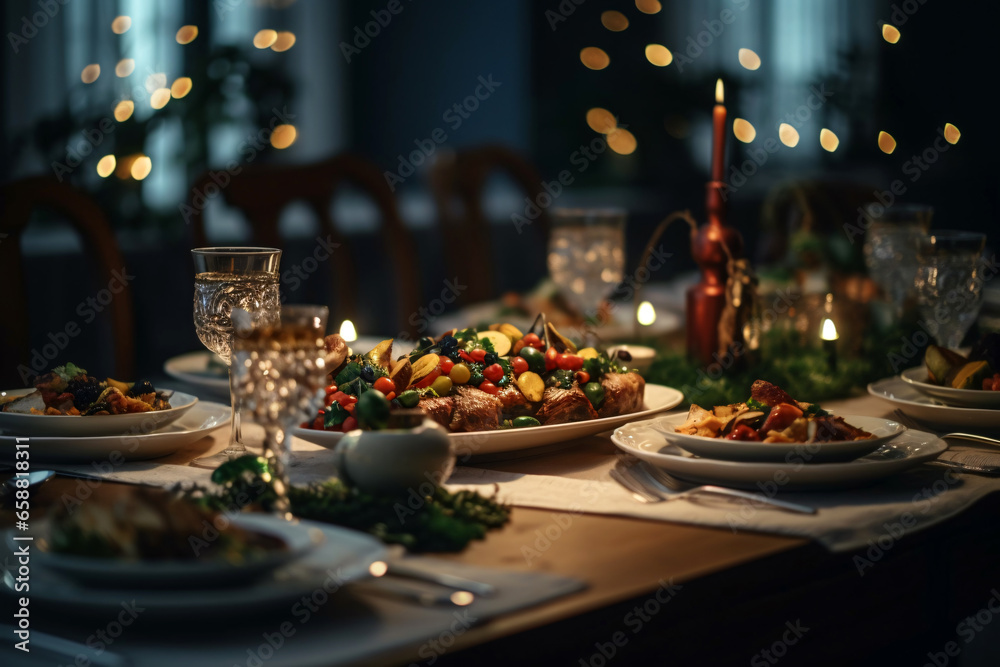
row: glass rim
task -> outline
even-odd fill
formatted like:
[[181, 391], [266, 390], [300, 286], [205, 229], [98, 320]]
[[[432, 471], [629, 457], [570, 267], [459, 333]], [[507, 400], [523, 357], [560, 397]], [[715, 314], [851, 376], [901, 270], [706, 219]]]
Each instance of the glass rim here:
[[196, 248], [191, 250], [192, 254], [207, 255], [239, 255], [243, 256], [260, 255], [271, 255], [283, 252], [277, 248], [246, 246], [220, 246], [218, 247], [212, 247]]

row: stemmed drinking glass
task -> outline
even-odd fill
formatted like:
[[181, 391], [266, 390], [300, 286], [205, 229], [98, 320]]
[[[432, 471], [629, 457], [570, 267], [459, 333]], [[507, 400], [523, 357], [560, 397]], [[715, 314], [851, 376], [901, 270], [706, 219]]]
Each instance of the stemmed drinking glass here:
[[618, 209], [578, 209], [558, 208], [553, 210], [551, 235], [548, 247], [547, 263], [551, 278], [571, 307], [584, 319], [595, 317], [601, 302], [623, 279], [625, 262], [624, 245], [625, 211]]
[[281, 516], [290, 517], [287, 467], [291, 437], [288, 432], [294, 425], [314, 414], [326, 379], [324, 338], [329, 309], [322, 306], [284, 306], [280, 312], [280, 322], [276, 324], [257, 324], [247, 336], [236, 337], [233, 353], [233, 371], [235, 391], [257, 424], [264, 429], [263, 457], [267, 459], [272, 472], [272, 487], [277, 497], [272, 510]]
[[928, 206], [899, 204], [886, 208], [877, 204], [870, 204], [865, 207], [865, 213], [869, 223], [863, 248], [863, 252], [870, 277], [881, 288], [889, 303], [893, 317], [897, 322], [902, 319], [908, 303], [912, 303], [914, 296], [914, 280], [917, 270], [916, 253], [917, 241], [928, 232], [934, 210]]
[[195, 266], [194, 323], [199, 339], [210, 350], [216, 353], [230, 368], [230, 384], [233, 413], [229, 443], [223, 453], [196, 460], [198, 464], [213, 467], [246, 453], [241, 426], [241, 406], [234, 388], [231, 358], [235, 333], [232, 317], [233, 308], [238, 308], [247, 312], [252, 324], [277, 324], [280, 310], [279, 283], [279, 266], [281, 251], [273, 248], [249, 247], [211, 247], [191, 250]]
[[924, 324], [940, 346], [954, 349], [958, 347], [979, 313], [983, 296], [983, 250], [985, 246], [985, 235], [971, 232], [955, 231], [934, 231], [930, 235], [919, 238], [916, 255], [918, 266], [915, 283], [920, 311]]

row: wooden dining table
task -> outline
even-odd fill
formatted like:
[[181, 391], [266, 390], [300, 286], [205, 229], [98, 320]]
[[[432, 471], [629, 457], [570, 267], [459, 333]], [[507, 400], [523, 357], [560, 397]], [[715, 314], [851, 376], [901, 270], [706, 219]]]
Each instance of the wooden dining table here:
[[[1000, 618], [992, 627], [981, 622], [994, 592], [1000, 603], [1000, 495], [993, 494], [961, 514], [921, 532], [905, 536], [878, 557], [877, 566], [860, 573], [855, 559], [866, 551], [833, 554], [817, 543], [802, 538], [579, 512], [561, 521], [558, 537], [550, 540], [553, 511], [514, 506], [509, 523], [458, 553], [436, 555], [451, 561], [514, 571], [543, 572], [578, 578], [587, 584], [585, 590], [484, 622], [453, 636], [429, 659], [414, 646], [384, 652], [375, 664], [559, 664], [601, 667], [608, 664], [807, 664], [913, 664], [992, 664], [1000, 650]], [[616, 453], [606, 434], [539, 450], [465, 463], [510, 472], [592, 478]], [[59, 476], [39, 488], [32, 501], [32, 517], [37, 519], [80, 481]], [[890, 416], [891, 406], [869, 396], [824, 404], [839, 414]], [[204, 439], [163, 461], [179, 464], [222, 449], [229, 432], [220, 428]], [[967, 644], [957, 632], [960, 622], [979, 613], [981, 628]], [[136, 487], [107, 481], [94, 494], [128, 494]], [[0, 509], [0, 526], [13, 526], [13, 512]]]

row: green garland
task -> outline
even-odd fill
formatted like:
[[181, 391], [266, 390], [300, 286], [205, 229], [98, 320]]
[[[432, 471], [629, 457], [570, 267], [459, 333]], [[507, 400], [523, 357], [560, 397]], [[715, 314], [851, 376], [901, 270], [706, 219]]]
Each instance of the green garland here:
[[[900, 369], [893, 366], [907, 337], [900, 331], [866, 334], [858, 354], [849, 358], [840, 357], [835, 371], [831, 371], [827, 355], [819, 348], [803, 348], [791, 334], [770, 331], [762, 343], [763, 354], [743, 368], [724, 367], [724, 362], [705, 368], [678, 352], [661, 352], [645, 375], [647, 382], [672, 386], [685, 393], [685, 404], [695, 403], [703, 407], [728, 404], [747, 400], [751, 384], [758, 379], [763, 379], [782, 387], [792, 396], [807, 402], [816, 402], [864, 394], [868, 383], [898, 373]], [[922, 354], [916, 360], [908, 365], [917, 365]]]
[[[461, 491], [454, 494], [437, 486], [430, 494], [421, 496], [414, 490], [398, 497], [372, 495], [335, 479], [302, 487], [291, 486], [289, 492], [292, 513], [299, 518], [330, 523], [370, 533], [387, 543], [400, 544], [415, 552], [458, 552], [474, 539], [483, 539], [489, 530], [501, 527], [509, 520], [510, 508], [475, 492]], [[274, 500], [269, 467], [263, 457], [247, 455], [223, 464], [213, 472], [212, 481], [220, 485], [220, 490], [213, 491], [200, 487], [183, 491], [183, 495], [204, 507], [218, 511], [241, 511], [252, 507], [268, 509]]]

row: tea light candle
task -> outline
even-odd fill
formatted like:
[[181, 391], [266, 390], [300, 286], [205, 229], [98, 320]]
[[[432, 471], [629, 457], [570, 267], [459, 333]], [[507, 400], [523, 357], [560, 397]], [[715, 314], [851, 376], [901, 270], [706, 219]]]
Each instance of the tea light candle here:
[[829, 368], [831, 372], [836, 371], [837, 363], [837, 341], [839, 337], [836, 327], [831, 319], [827, 318], [823, 320], [821, 334], [824, 350], [826, 351]]

